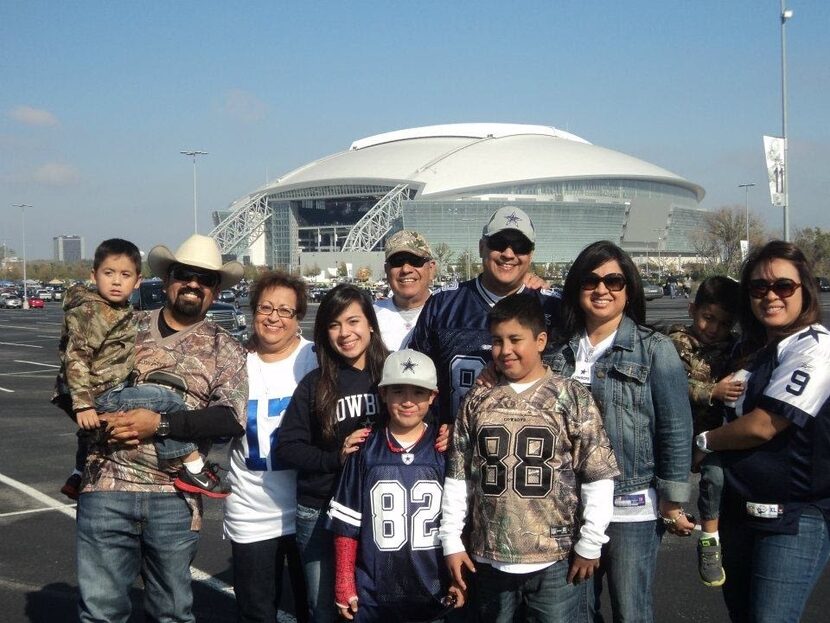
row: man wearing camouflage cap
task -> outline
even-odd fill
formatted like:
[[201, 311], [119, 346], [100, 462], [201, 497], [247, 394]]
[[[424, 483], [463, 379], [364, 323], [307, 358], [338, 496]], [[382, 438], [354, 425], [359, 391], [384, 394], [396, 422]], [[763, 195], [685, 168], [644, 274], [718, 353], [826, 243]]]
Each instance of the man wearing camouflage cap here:
[[436, 264], [428, 243], [422, 235], [412, 230], [401, 230], [392, 235], [386, 240], [385, 269], [387, 280], [393, 293], [393, 297], [377, 301], [374, 305], [383, 340], [388, 350], [395, 351], [405, 347], [422, 310], [431, 293], [430, 289], [435, 273]]

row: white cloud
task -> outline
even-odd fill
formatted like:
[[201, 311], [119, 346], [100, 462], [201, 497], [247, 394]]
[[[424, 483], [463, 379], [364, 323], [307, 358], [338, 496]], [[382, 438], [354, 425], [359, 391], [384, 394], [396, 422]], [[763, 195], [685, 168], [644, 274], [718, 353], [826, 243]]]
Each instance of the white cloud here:
[[232, 89], [225, 94], [224, 111], [234, 119], [247, 123], [252, 123], [260, 121], [266, 117], [268, 110], [268, 105], [253, 94], [244, 90]]
[[74, 184], [80, 179], [80, 175], [77, 169], [71, 165], [59, 163], [45, 163], [34, 170], [31, 176], [33, 182], [49, 186], [65, 186]]
[[57, 118], [50, 112], [46, 110], [33, 108], [28, 106], [19, 106], [9, 111], [8, 116], [13, 119], [23, 124], [31, 126], [42, 126], [46, 127], [57, 126], [59, 123]]

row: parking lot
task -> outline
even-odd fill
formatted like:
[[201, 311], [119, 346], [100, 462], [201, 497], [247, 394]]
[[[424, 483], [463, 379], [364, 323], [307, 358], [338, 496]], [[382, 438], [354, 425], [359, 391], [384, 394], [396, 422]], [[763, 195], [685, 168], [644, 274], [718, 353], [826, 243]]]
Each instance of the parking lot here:
[[[74, 424], [49, 402], [57, 366], [57, 348], [62, 316], [59, 302], [50, 302], [45, 309], [23, 310], [0, 310], [0, 536], [0, 620], [10, 623], [29, 621], [56, 623], [76, 621], [77, 586], [74, 567], [74, 506], [58, 492], [74, 461]], [[666, 537], [660, 553], [656, 593], [657, 621], [719, 622], [726, 619], [719, 589], [705, 589], [696, 578], [695, 540]], [[206, 500], [203, 536], [194, 565], [195, 613], [198, 621], [230, 622], [235, 620], [229, 544], [222, 539], [220, 501]], [[649, 303], [649, 321], [667, 322], [685, 320], [687, 300], [665, 298]], [[825, 573], [810, 603], [804, 621], [825, 621], [830, 610], [830, 574]], [[140, 584], [133, 593], [135, 607], [132, 622], [142, 621]], [[312, 305], [302, 327], [309, 338], [316, 305]], [[293, 621], [291, 604], [287, 602], [280, 620]], [[213, 456], [224, 464], [226, 448], [216, 448]], [[830, 295], [824, 293], [822, 303], [827, 318]]]

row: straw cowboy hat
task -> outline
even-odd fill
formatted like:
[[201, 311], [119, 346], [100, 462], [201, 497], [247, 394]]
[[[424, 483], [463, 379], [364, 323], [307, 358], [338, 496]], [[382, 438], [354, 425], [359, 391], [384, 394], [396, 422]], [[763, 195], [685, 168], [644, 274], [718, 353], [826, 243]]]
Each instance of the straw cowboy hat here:
[[219, 248], [215, 240], [207, 236], [195, 234], [184, 241], [178, 248], [174, 254], [165, 245], [156, 245], [150, 250], [147, 261], [153, 273], [162, 278], [167, 278], [170, 266], [175, 263], [220, 273], [221, 278], [218, 289], [227, 289], [240, 281], [243, 275], [243, 267], [241, 263], [233, 261], [223, 264]]

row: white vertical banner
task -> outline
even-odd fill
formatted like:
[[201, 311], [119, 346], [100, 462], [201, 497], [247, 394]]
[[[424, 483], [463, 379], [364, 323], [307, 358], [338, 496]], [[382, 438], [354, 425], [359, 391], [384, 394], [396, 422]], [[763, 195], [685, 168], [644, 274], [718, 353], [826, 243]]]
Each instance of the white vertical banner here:
[[768, 174], [771, 202], [773, 206], [780, 207], [784, 206], [784, 199], [786, 168], [786, 139], [778, 137], [763, 136], [765, 156]]
[[742, 260], [745, 260], [748, 254], [749, 248], [749, 244], [748, 240], [743, 240], [743, 239], [739, 241]]

